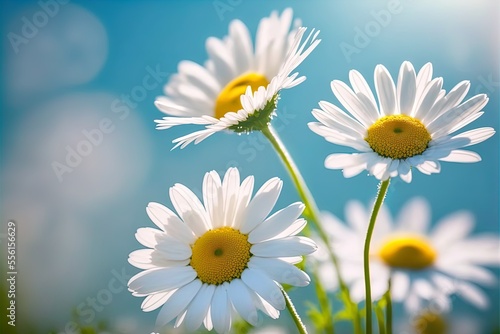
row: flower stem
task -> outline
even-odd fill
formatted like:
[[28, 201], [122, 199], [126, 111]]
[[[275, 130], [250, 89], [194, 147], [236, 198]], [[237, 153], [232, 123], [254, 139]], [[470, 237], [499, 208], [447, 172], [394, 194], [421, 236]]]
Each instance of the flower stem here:
[[370, 279], [369, 258], [370, 244], [377, 216], [380, 209], [384, 200], [388, 187], [390, 183], [390, 177], [386, 180], [381, 182], [379, 188], [376, 200], [372, 211], [366, 236], [364, 247], [364, 273], [366, 301], [366, 325], [365, 323], [366, 330], [366, 334], [372, 334], [372, 307], [371, 288]]
[[383, 309], [380, 305], [376, 304], [375, 307], [375, 313], [377, 318], [379, 331], [379, 334], [387, 334], [386, 329], [384, 314]]
[[301, 320], [290, 298], [286, 292], [282, 287], [281, 290], [286, 302], [286, 306], [300, 334], [307, 334], [307, 330], [305, 326]]
[[389, 278], [388, 283], [388, 289], [386, 293], [385, 292], [384, 297], [386, 301], [386, 333], [388, 334], [392, 334], [392, 310], [391, 289], [391, 278]]
[[310, 192], [299, 170], [279, 137], [270, 123], [269, 126], [261, 130], [265, 137], [269, 140], [284, 164], [293, 182], [302, 201], [306, 207], [303, 214], [306, 219], [313, 224], [319, 235], [319, 236], [325, 244], [335, 268], [337, 277], [341, 290], [345, 293], [348, 298], [349, 305], [344, 305], [350, 310], [355, 309], [354, 316], [353, 314], [355, 333], [361, 333], [360, 319], [356, 304], [352, 302], [348, 288], [341, 276], [339, 263], [337, 257], [333, 252], [327, 235], [320, 224], [319, 211], [313, 197]]
[[331, 304], [328, 298], [328, 296], [323, 287], [318, 276], [316, 266], [314, 266], [313, 271], [313, 275], [314, 285], [316, 293], [322, 314], [324, 322], [322, 329], [324, 329], [325, 333], [329, 333], [334, 334], [334, 330], [332, 313]]

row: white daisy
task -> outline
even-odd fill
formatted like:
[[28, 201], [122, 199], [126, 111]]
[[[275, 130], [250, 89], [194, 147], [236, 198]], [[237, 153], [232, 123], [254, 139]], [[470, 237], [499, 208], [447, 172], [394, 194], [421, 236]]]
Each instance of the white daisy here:
[[319, 103], [320, 109], [314, 109], [312, 113], [319, 122], [309, 122], [310, 129], [334, 144], [351, 147], [361, 153], [329, 155], [325, 161], [325, 167], [333, 169], [342, 169], [345, 177], [353, 177], [366, 169], [378, 179], [382, 180], [399, 175], [405, 182], [411, 182], [412, 176], [411, 167], [415, 167], [424, 174], [440, 173], [440, 161], [470, 163], [482, 160], [476, 152], [458, 149], [482, 142], [492, 136], [495, 132], [491, 127], [479, 128], [453, 135], [457, 131], [472, 122], [483, 114], [481, 110], [489, 100], [485, 94], [476, 95], [461, 104], [470, 87], [469, 81], [463, 81], [458, 84], [447, 94], [442, 88], [443, 82], [442, 78], [432, 78], [432, 64], [428, 63], [416, 74], [411, 62], [405, 61], [401, 66], [396, 87], [386, 67], [379, 65], [375, 68], [374, 79], [379, 104], [378, 108], [375, 98], [366, 81], [360, 73], [354, 70], [350, 71], [349, 76], [352, 89], [342, 82], [337, 80], [332, 81], [331, 88], [336, 97], [349, 113], [324, 100]]
[[485, 328], [492, 325], [484, 319], [486, 318], [480, 319], [468, 313], [456, 313], [452, 314], [444, 313], [431, 307], [428, 307], [406, 317], [402, 317], [396, 320], [394, 326], [395, 328], [394, 333], [419, 334], [444, 334], [448, 333], [459, 334], [484, 333], [492, 333]]
[[286, 9], [279, 17], [275, 11], [268, 17], [262, 19], [257, 30], [255, 50], [247, 27], [240, 20], [235, 20], [230, 23], [228, 36], [221, 40], [214, 37], [208, 38], [206, 44], [209, 60], [202, 66], [190, 61], [182, 61], [178, 67], [178, 73], [171, 77], [164, 89], [166, 96], [158, 97], [154, 104], [163, 112], [174, 117], [166, 117], [155, 121], [158, 129], [167, 129], [173, 126], [187, 124], [205, 125], [205, 129], [178, 138], [172, 141], [182, 148], [192, 142], [196, 144], [215, 133], [224, 130], [232, 130], [236, 132], [247, 132], [260, 129], [268, 124], [275, 108], [280, 90], [294, 87], [304, 81], [305, 77], [298, 77], [298, 73], [291, 74], [321, 41], [317, 39], [318, 32], [311, 31], [305, 41], [301, 43], [306, 28], [300, 28], [290, 31], [293, 13], [291, 9]]
[[138, 241], [148, 248], [131, 252], [129, 262], [143, 271], [131, 278], [127, 286], [134, 296], [146, 297], [142, 305], [143, 311], [151, 311], [161, 306], [156, 325], [160, 328], [175, 318], [175, 327], [184, 322], [189, 333], [195, 330], [203, 323], [208, 330], [214, 328], [217, 332], [225, 333], [229, 331], [235, 313], [254, 326], [261, 322], [257, 309], [276, 319], [285, 307], [285, 300], [280, 289], [280, 283], [306, 287], [310, 280], [307, 274], [293, 265], [302, 260], [302, 255], [314, 252], [316, 245], [311, 239], [295, 235], [305, 227], [306, 221], [299, 217], [305, 206], [299, 202], [292, 204], [268, 217], [278, 198], [283, 182], [277, 178], [271, 179], [262, 186], [252, 199], [254, 179], [251, 175], [241, 182], [237, 168], [230, 168], [222, 181], [217, 173], [213, 171], [206, 174], [203, 183], [203, 203], [185, 186], [177, 184], [170, 189], [170, 198], [177, 214], [159, 203], [150, 203], [147, 208], [148, 215], [160, 229], [140, 228], [136, 235]]
[[[469, 212], [463, 211], [452, 214], [439, 221], [432, 230], [428, 231], [430, 220], [430, 209], [428, 203], [422, 198], [415, 198], [408, 202], [401, 210], [394, 225], [391, 215], [385, 207], [381, 207], [373, 235], [370, 250], [370, 271], [373, 300], [379, 299], [387, 291], [389, 275], [392, 281], [391, 293], [394, 301], [404, 303], [407, 311], [416, 312], [421, 308], [423, 302], [434, 302], [444, 311], [449, 310], [451, 295], [458, 294], [479, 308], [485, 308], [488, 304], [488, 298], [475, 284], [493, 285], [496, 280], [494, 274], [482, 266], [500, 265], [500, 239], [491, 233], [470, 237], [469, 235], [474, 225], [474, 218]], [[346, 207], [347, 226], [332, 215], [325, 215], [323, 225], [332, 239], [332, 246], [340, 261], [343, 276], [350, 286], [352, 299], [358, 302], [365, 299], [363, 260], [364, 241], [371, 211], [365, 208], [358, 202], [350, 202]], [[320, 275], [331, 275], [333, 268], [327, 262]], [[328, 282], [328, 276], [323, 279]]]

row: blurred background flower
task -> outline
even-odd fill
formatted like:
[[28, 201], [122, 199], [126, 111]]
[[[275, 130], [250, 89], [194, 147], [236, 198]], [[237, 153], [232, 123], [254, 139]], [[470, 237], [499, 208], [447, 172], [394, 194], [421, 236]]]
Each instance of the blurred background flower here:
[[[444, 216], [430, 231], [431, 217], [431, 207], [424, 197], [414, 197], [403, 205], [394, 220], [386, 207], [381, 208], [373, 234], [370, 252], [372, 295], [374, 300], [380, 300], [388, 288], [388, 280], [391, 279], [391, 295], [393, 302], [403, 303], [407, 312], [416, 313], [426, 304], [432, 303], [442, 311], [450, 311], [453, 298], [457, 295], [480, 309], [485, 309], [491, 304], [488, 297], [477, 285], [496, 286], [497, 282], [493, 274], [488, 268], [500, 266], [500, 238], [493, 233], [472, 234], [475, 224], [473, 215], [466, 211], [460, 211]], [[325, 213], [323, 223], [330, 236], [332, 248], [339, 258], [341, 270], [344, 278], [351, 287], [350, 291], [354, 301], [359, 302], [365, 299], [363, 263], [363, 247], [370, 214], [370, 208], [365, 208], [359, 201], [347, 202], [345, 211], [346, 223], [341, 222], [336, 216]], [[336, 289], [335, 285], [331, 283], [332, 269], [329, 261], [325, 261], [323, 254], [319, 251], [318, 258], [323, 265], [321, 271], [322, 279], [327, 287]]]
[[[0, 176], [2, 228], [0, 238], [2, 250], [6, 243], [4, 221], [15, 220], [18, 226], [17, 329], [24, 333], [71, 332], [80, 326], [95, 326], [103, 319], [113, 328], [130, 328], [132, 332], [150, 333], [154, 327], [155, 314], [139, 312], [141, 300], [127, 293], [126, 281], [139, 271], [127, 264], [127, 255], [137, 247], [133, 232], [149, 223], [145, 208], [148, 202], [169, 203], [167, 189], [177, 182], [184, 184], [201, 196], [201, 176], [210, 169], [223, 173], [229, 166], [237, 166], [244, 175], [254, 175], [257, 185], [278, 175], [285, 183], [277, 206], [282, 207], [299, 199], [277, 156], [260, 133], [238, 136], [230, 133], [208, 138], [204, 144], [170, 152], [172, 140], [185, 134], [189, 129], [155, 130], [154, 120], [164, 115], [154, 106], [155, 97], [162, 95], [162, 88], [181, 60], [187, 59], [200, 63], [206, 60], [205, 41], [210, 36], [221, 38], [227, 34], [229, 21], [239, 19], [255, 32], [261, 18], [290, 6], [306, 27], [320, 29], [322, 42], [297, 70], [309, 79], [292, 91], [283, 91], [274, 125], [296, 161], [320, 208], [341, 217], [346, 202], [355, 199], [367, 204], [375, 195], [377, 179], [363, 176], [345, 180], [340, 172], [323, 168], [324, 156], [344, 148], [334, 146], [308, 130], [307, 123], [315, 120], [310, 111], [321, 101], [331, 99], [330, 83], [334, 78], [346, 82], [350, 68], [365, 74], [371, 73], [377, 64], [384, 64], [391, 73], [396, 73], [404, 60], [410, 60], [416, 69], [432, 61], [435, 75], [446, 78], [443, 88], [449, 91], [456, 82], [471, 80], [470, 95], [484, 93], [490, 98], [483, 116], [474, 122], [474, 127], [490, 126], [498, 130], [500, 105], [499, 50], [499, 2], [492, 0], [479, 0], [474, 2], [389, 0], [362, 2], [328, 1], [230, 1], [226, 0], [101, 2], [76, 0], [2, 1], [0, 12], [3, 38], [2, 62], [3, 67]], [[473, 148], [484, 160], [472, 165], [448, 164], [446, 173], [428, 176], [415, 173], [411, 186], [397, 179], [392, 182], [386, 202], [391, 211], [397, 212], [408, 199], [415, 196], [425, 196], [432, 205], [435, 222], [449, 213], [464, 209], [473, 213], [477, 222], [476, 232], [499, 233], [499, 140], [496, 136]], [[498, 323], [499, 289], [492, 287], [484, 290], [492, 302], [488, 309], [482, 311], [455, 298], [451, 320], [465, 313], [483, 319], [484, 325], [478, 333], [489, 333]], [[290, 292], [299, 312], [305, 314], [304, 300], [314, 293], [312, 287]], [[285, 317], [272, 325], [288, 326], [289, 319]], [[75, 311], [79, 316], [78, 322], [72, 317]], [[400, 309], [395, 316], [404, 317]]]

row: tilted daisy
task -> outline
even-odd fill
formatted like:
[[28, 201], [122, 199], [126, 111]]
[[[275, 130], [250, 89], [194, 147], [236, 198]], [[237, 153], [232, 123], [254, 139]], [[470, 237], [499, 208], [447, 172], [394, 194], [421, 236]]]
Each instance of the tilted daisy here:
[[325, 167], [333, 169], [342, 169], [345, 177], [353, 177], [366, 169], [379, 180], [385, 180], [399, 175], [405, 182], [412, 182], [412, 166], [425, 174], [440, 173], [440, 161], [470, 163], [482, 160], [477, 153], [459, 149], [485, 141], [496, 132], [490, 127], [479, 128], [453, 135], [456, 132], [475, 120], [483, 114], [481, 110], [489, 101], [485, 94], [476, 95], [462, 103], [469, 89], [470, 85], [468, 81], [463, 81], [458, 84], [447, 94], [442, 88], [443, 82], [442, 78], [432, 78], [432, 65], [428, 63], [416, 74], [412, 64], [406, 60], [401, 66], [396, 86], [386, 67], [379, 65], [375, 68], [374, 79], [378, 102], [378, 106], [369, 85], [360, 73], [354, 70], [350, 71], [349, 78], [352, 88], [338, 80], [332, 81], [331, 88], [335, 96], [349, 113], [326, 101], [319, 102], [320, 109], [314, 109], [312, 113], [319, 122], [309, 122], [310, 129], [334, 144], [350, 147], [360, 152], [348, 154], [330, 154], [325, 161]]
[[[494, 285], [496, 281], [494, 274], [483, 266], [500, 266], [500, 239], [495, 234], [485, 234], [474, 236], [469, 235], [474, 226], [474, 218], [469, 212], [463, 211], [457, 212], [445, 217], [428, 232], [431, 217], [429, 205], [423, 198], [414, 198], [405, 205], [397, 216], [395, 225], [388, 210], [382, 206], [375, 227], [370, 249], [370, 274], [373, 299], [379, 299], [387, 290], [389, 276], [392, 280], [391, 291], [393, 301], [404, 302], [406, 309], [411, 312], [416, 312], [425, 304], [430, 302], [435, 303], [444, 311], [449, 310], [451, 301], [449, 296], [457, 294], [481, 309], [488, 305], [487, 295], [478, 288], [477, 284]], [[342, 274], [350, 286], [353, 299], [358, 302], [364, 300], [365, 296], [363, 261], [363, 246], [370, 212], [358, 202], [350, 202], [346, 207], [345, 217], [348, 225], [331, 215], [324, 216], [324, 226], [332, 238], [332, 246], [340, 261]], [[319, 272], [327, 273], [328, 267]]]
[[132, 252], [129, 257], [129, 263], [144, 270], [130, 279], [128, 286], [133, 295], [145, 298], [141, 308], [148, 312], [161, 307], [157, 319], [157, 327], [161, 327], [174, 319], [176, 327], [184, 323], [189, 333], [197, 329], [203, 324], [210, 331], [213, 327], [219, 333], [228, 333], [235, 313], [254, 326], [261, 322], [258, 309], [275, 319], [285, 307], [285, 300], [280, 288], [281, 283], [297, 286], [307, 286], [310, 280], [307, 274], [293, 265], [301, 261], [303, 255], [314, 252], [316, 245], [311, 239], [296, 235], [306, 226], [306, 220], [299, 218], [305, 206], [301, 203], [294, 203], [268, 216], [276, 203], [282, 187], [282, 181], [277, 178], [269, 179], [252, 198], [254, 179], [251, 175], [241, 182], [237, 168], [229, 168], [222, 181], [217, 173], [213, 171], [206, 174], [203, 181], [203, 203], [199, 200], [193, 192], [181, 184], [177, 184], [170, 189], [170, 198], [177, 214], [159, 203], [150, 203], [147, 208], [148, 217], [161, 229], [140, 228], [136, 235], [138, 241], [147, 248]]
[[154, 104], [163, 112], [171, 116], [156, 121], [158, 130], [168, 129], [174, 126], [186, 124], [205, 125], [204, 129], [176, 139], [172, 141], [182, 148], [193, 142], [197, 144], [211, 135], [222, 130], [231, 130], [237, 132], [247, 132], [260, 129], [268, 124], [276, 107], [279, 92], [283, 89], [291, 88], [304, 81], [305, 77], [298, 77], [298, 73], [292, 73], [321, 41], [317, 39], [318, 31], [311, 30], [306, 39], [302, 42], [306, 27], [290, 30], [292, 22], [292, 9], [286, 9], [279, 17], [275, 11], [268, 17], [262, 19], [257, 30], [255, 50], [247, 27], [240, 20], [235, 20], [230, 23], [228, 36], [221, 40], [211, 37], [207, 39], [206, 46], [209, 58], [204, 66], [188, 61], [181, 61], [178, 67], [178, 73], [172, 76], [164, 89], [166, 96], [158, 97]]

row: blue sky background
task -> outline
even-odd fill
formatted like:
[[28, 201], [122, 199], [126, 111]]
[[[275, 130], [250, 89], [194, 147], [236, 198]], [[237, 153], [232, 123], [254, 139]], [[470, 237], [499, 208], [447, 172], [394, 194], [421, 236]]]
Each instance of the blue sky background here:
[[[14, 218], [18, 225], [18, 288], [20, 325], [34, 324], [43, 332], [51, 328], [63, 329], [71, 318], [71, 308], [89, 309], [88, 298], [104, 297], [111, 281], [116, 283], [111, 301], [95, 312], [92, 322], [107, 318], [114, 326], [139, 329], [145, 333], [152, 330], [157, 312], [146, 314], [140, 310], [141, 299], [132, 297], [114, 278], [124, 271], [129, 277], [139, 271], [127, 263], [128, 254], [141, 246], [133, 237], [137, 227], [152, 226], [144, 210], [148, 202], [155, 201], [169, 206], [168, 189], [175, 183], [182, 183], [199, 193], [204, 173], [213, 169], [222, 173], [230, 166], [237, 166], [243, 176], [254, 174], [257, 186], [277, 175], [285, 181], [277, 209], [298, 200], [293, 186], [275, 153], [259, 133], [241, 136], [225, 133], [215, 135], [198, 145], [171, 151], [172, 140], [195, 128], [187, 126], [156, 132], [153, 120], [164, 116], [153, 105], [169, 75], [175, 73], [179, 61], [187, 59], [201, 63], [206, 60], [205, 41], [208, 36], [224, 37], [231, 19], [242, 19], [254, 36], [259, 20], [272, 11], [292, 7], [305, 26], [320, 29], [321, 44], [297, 70], [308, 78], [305, 83], [282, 94], [277, 117], [273, 122], [302, 172], [320, 208], [343, 218], [345, 204], [354, 198], [368, 204], [376, 194], [377, 180], [364, 174], [348, 180], [340, 172], [324, 169], [323, 160], [329, 154], [348, 150], [329, 143], [309, 130], [306, 124], [314, 119], [310, 112], [321, 99], [337, 103], [329, 86], [333, 79], [347, 81], [349, 69], [358, 69], [373, 87], [373, 70], [377, 64], [384, 64], [395, 78], [402, 62], [409, 59], [417, 69], [430, 61], [434, 66], [434, 76], [443, 76], [445, 89], [449, 90], [462, 80], [471, 80], [468, 98], [483, 92], [490, 97], [483, 116], [465, 129], [487, 126], [499, 129], [500, 82], [499, 73], [499, 2], [494, 0], [456, 1], [299, 1], [72, 1], [50, 7], [43, 1], [2, 1], [3, 80], [2, 84], [0, 185], [2, 223]], [[476, 232], [499, 233], [499, 137], [497, 133], [492, 139], [471, 148], [482, 156], [483, 161], [475, 164], [443, 163], [441, 174], [428, 176], [415, 172], [411, 185], [394, 179], [385, 202], [394, 214], [413, 196], [423, 196], [430, 200], [434, 222], [455, 211], [468, 210], [477, 218]], [[480, 322], [480, 330], [487, 333], [499, 311], [499, 290], [495, 287], [484, 290], [491, 296], [492, 307], [486, 311], [479, 311], [455, 298], [455, 315]], [[99, 125], [107, 131], [72, 170], [57, 177], [53, 164], [64, 163], [69, 149], [76, 149]], [[131, 106], [127, 111], [115, 112], [112, 105], [132, 95]], [[310, 290], [294, 292], [299, 310], [304, 310], [303, 299]], [[149, 89], [144, 89], [143, 79], [155, 71], [159, 77], [149, 82]], [[392, 13], [385, 22], [376, 23], [381, 11]], [[362, 43], [358, 31], [369, 31], [370, 36]], [[358, 49], [353, 54], [342, 50], [347, 44]], [[26, 22], [39, 22], [30, 32]], [[26, 38], [12, 43], [14, 34]], [[228, 7], [217, 10], [221, 3]]]

